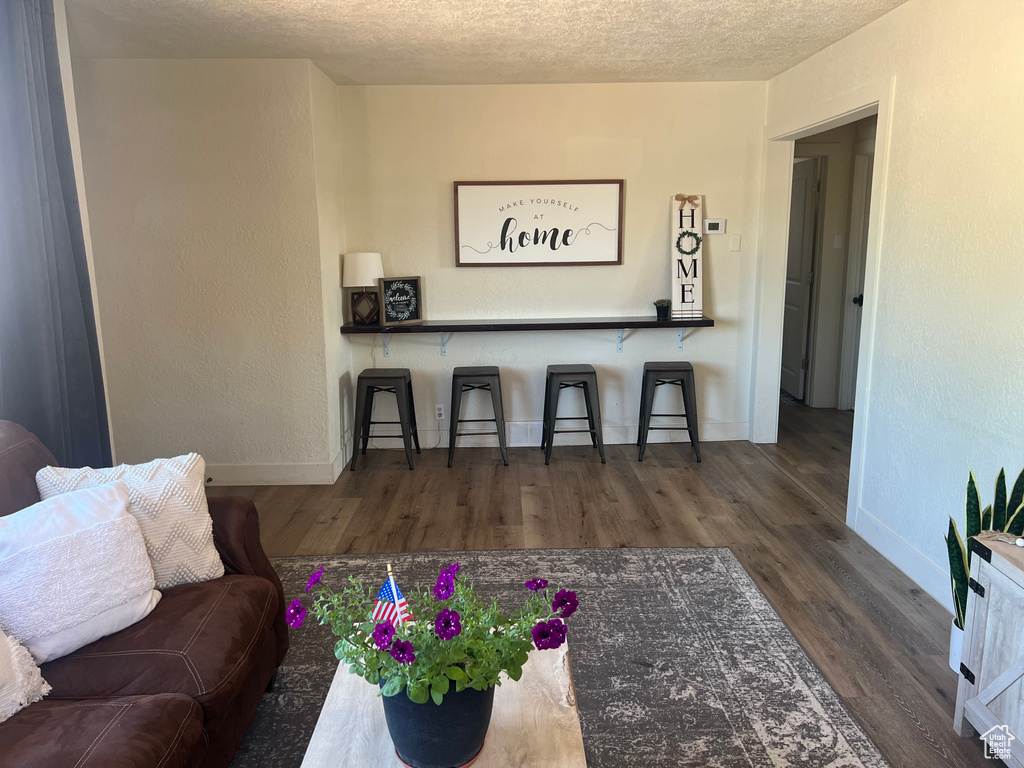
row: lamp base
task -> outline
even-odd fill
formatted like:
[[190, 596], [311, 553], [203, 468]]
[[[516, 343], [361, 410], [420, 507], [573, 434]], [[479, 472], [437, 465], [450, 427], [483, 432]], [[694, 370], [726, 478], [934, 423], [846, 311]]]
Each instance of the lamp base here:
[[380, 323], [379, 303], [377, 291], [353, 291], [351, 295], [351, 309], [353, 324], [360, 325], [375, 325]]

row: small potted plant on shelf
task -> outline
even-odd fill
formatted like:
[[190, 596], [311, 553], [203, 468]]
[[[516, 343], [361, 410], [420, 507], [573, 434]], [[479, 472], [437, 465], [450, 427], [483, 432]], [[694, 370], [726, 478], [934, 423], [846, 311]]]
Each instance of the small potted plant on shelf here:
[[653, 302], [656, 309], [657, 320], [661, 321], [665, 321], [669, 319], [669, 309], [671, 305], [671, 299], [657, 299]]
[[[982, 509], [976, 477], [971, 471], [967, 485], [965, 512], [966, 519], [965, 532], [967, 540], [985, 530], [1004, 532], [1017, 537], [1024, 535], [1024, 469], [1020, 474], [1008, 496], [1005, 471], [1001, 469], [996, 479], [994, 503]], [[958, 532], [954, 520], [950, 517], [948, 532], [945, 538], [950, 562], [950, 574], [953, 597], [954, 613], [951, 631], [949, 663], [952, 670], [959, 674], [969, 585], [972, 552]]]
[[[399, 758], [411, 768], [455, 768], [473, 762], [482, 749], [490, 720], [495, 686], [501, 684], [501, 675], [518, 682], [531, 651], [558, 648], [566, 641], [566, 620], [575, 612], [579, 604], [575, 592], [558, 588], [552, 596], [546, 580], [537, 578], [524, 582], [524, 606], [507, 617], [494, 601], [485, 602], [476, 596], [473, 584], [460, 577], [458, 562], [440, 571], [434, 587], [411, 605], [397, 587], [390, 563], [387, 578], [375, 595], [354, 578], [337, 593], [321, 582], [323, 567], [311, 575], [305, 589], [312, 592], [311, 612], [339, 638], [334, 655], [353, 673], [380, 687], [387, 725]], [[299, 598], [287, 607], [288, 624], [293, 627], [301, 626], [308, 611]]]

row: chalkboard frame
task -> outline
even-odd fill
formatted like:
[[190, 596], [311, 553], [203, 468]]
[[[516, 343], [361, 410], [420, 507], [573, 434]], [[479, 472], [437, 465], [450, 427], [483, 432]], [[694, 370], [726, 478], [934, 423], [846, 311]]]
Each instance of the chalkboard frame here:
[[[424, 323], [425, 319], [425, 301], [424, 278], [420, 276], [379, 277], [377, 290], [380, 309], [380, 326], [412, 325]], [[394, 316], [388, 314], [388, 309], [385, 297], [388, 288], [399, 281], [409, 283], [414, 295], [416, 306], [415, 316], [407, 319], [398, 319]]]

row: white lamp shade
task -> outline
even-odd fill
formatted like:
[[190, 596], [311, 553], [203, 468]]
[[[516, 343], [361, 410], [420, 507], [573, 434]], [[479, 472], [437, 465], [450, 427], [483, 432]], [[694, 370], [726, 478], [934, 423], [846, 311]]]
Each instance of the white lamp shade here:
[[350, 288], [376, 286], [378, 278], [384, 277], [381, 254], [368, 252], [345, 253], [343, 268], [343, 287]]

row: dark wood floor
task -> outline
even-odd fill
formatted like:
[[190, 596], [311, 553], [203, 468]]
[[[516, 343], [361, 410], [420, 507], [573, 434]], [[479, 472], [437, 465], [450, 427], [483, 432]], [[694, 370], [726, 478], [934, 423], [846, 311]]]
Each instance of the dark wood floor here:
[[852, 414], [784, 405], [778, 446], [755, 446], [744, 441], [702, 444], [703, 463], [696, 463], [688, 444], [653, 444], [640, 464], [631, 446], [609, 446], [606, 466], [589, 447], [557, 447], [548, 468], [539, 449], [510, 449], [510, 467], [503, 467], [497, 449], [462, 449], [448, 470], [446, 450], [424, 451], [410, 473], [401, 451], [370, 451], [354, 474], [346, 470], [333, 486], [287, 486], [209, 489], [216, 494], [235, 493], [253, 498], [259, 508], [264, 545], [271, 556], [318, 554], [523, 548], [728, 546], [733, 550], [817, 665], [895, 767], [990, 766], [977, 740], [957, 738], [950, 727], [957, 680], [946, 664], [950, 614], [844, 525]]

